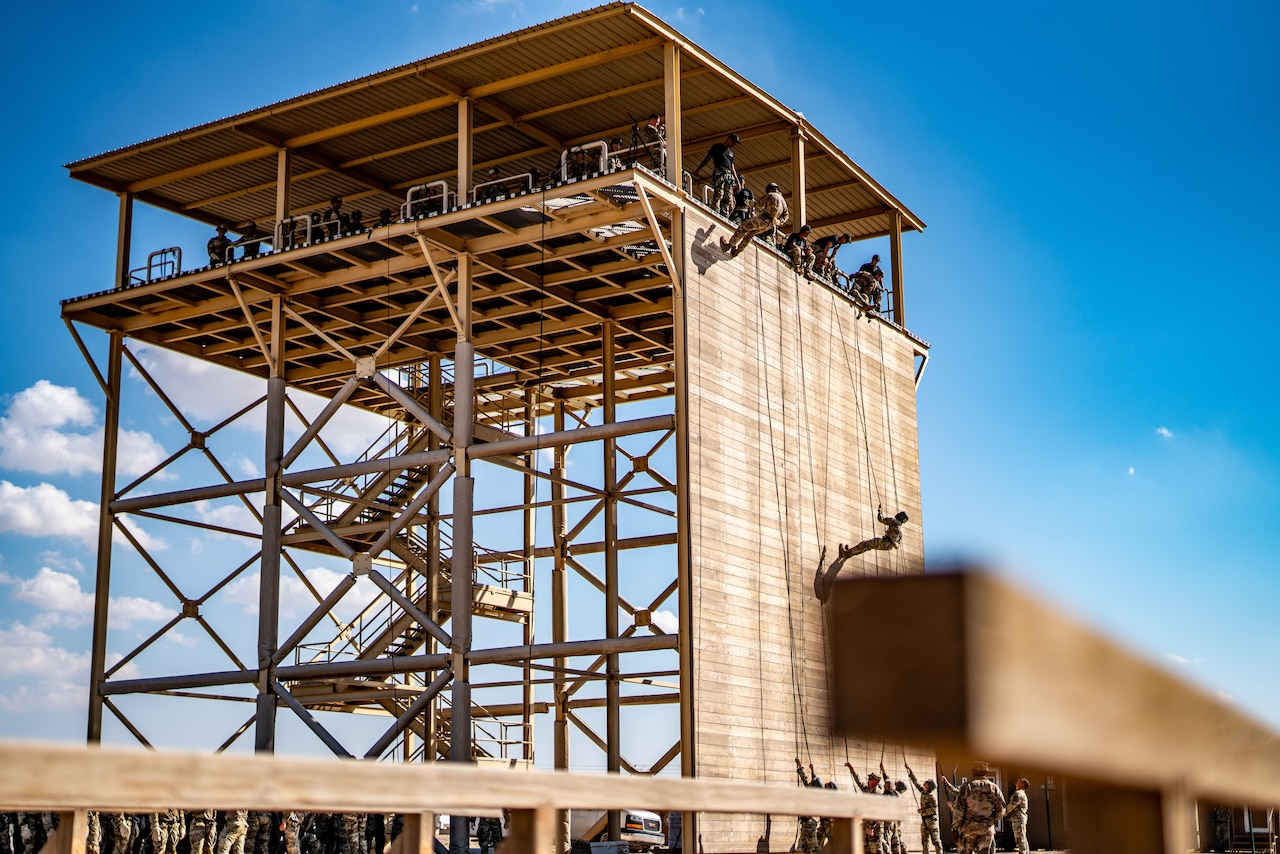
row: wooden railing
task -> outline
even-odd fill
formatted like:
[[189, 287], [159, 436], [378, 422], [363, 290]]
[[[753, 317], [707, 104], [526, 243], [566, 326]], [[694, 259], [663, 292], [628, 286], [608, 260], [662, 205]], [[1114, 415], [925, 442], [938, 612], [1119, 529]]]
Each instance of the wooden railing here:
[[[1208, 849], [1208, 828], [1195, 829], [1195, 801], [1280, 806], [1280, 735], [985, 574], [964, 573], [859, 580], [838, 585], [830, 599], [837, 722], [847, 735], [936, 747], [942, 766], [971, 759], [1043, 769], [1070, 780], [1068, 846], [1079, 854], [1171, 854]], [[408, 818], [392, 854], [429, 854], [433, 815], [495, 815], [505, 807], [513, 816], [502, 854], [548, 854], [561, 848], [557, 810], [642, 808], [663, 812], [825, 816], [834, 819], [828, 854], [862, 854], [862, 820], [915, 820], [915, 811], [906, 799], [739, 781], [521, 772], [443, 763], [413, 765], [272, 757], [162, 753], [0, 741], [0, 811], [59, 811], [62, 823], [45, 854], [84, 854], [85, 810], [147, 812], [168, 809], [239, 808], [320, 812], [399, 812]]]
[[916, 813], [903, 799], [800, 787], [736, 781], [573, 774], [539, 771], [522, 772], [446, 763], [395, 765], [356, 760], [337, 761], [270, 757], [166, 753], [8, 742], [0, 745], [0, 811], [50, 811], [62, 813], [60, 823], [44, 854], [85, 854], [86, 811], [146, 813], [167, 809], [253, 809], [267, 811], [398, 813], [406, 816], [405, 829], [394, 845], [393, 854], [431, 854], [433, 815], [498, 815], [503, 808], [511, 812], [511, 832], [503, 844], [503, 854], [548, 854], [557, 849], [558, 809], [602, 809], [806, 815], [832, 817], [834, 851], [861, 852], [861, 819], [906, 820]]
[[831, 598], [837, 726], [849, 736], [862, 735], [934, 747], [944, 768], [978, 759], [1061, 775], [1067, 779], [1068, 845], [1073, 851], [1136, 854], [1208, 850], [1213, 836], [1204, 821], [1209, 803], [1272, 807], [1280, 805], [1280, 735], [1229, 705], [1189, 685], [985, 573], [970, 571], [861, 580], [838, 585]]

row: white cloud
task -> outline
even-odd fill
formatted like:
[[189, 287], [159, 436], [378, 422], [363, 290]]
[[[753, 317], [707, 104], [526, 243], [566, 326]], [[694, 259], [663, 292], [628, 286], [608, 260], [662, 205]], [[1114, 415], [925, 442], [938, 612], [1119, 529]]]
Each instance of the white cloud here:
[[[215, 505], [207, 501], [197, 501], [194, 505], [195, 514], [203, 523], [240, 531], [250, 531], [261, 530], [261, 525], [242, 501], [234, 499]], [[216, 534], [212, 536], [226, 536]]]
[[1163, 438], [1168, 439], [1173, 438], [1174, 434], [1168, 428], [1161, 426], [1156, 429], [1156, 433]]
[[85, 568], [83, 563], [78, 558], [65, 556], [60, 552], [53, 550], [43, 550], [36, 555], [37, 562], [42, 566], [48, 566], [56, 569], [83, 574]]
[[[291, 570], [281, 569], [280, 612], [283, 617], [298, 617], [311, 613], [318, 601]], [[260, 572], [239, 577], [226, 588], [224, 601], [243, 606], [246, 614], [258, 614], [259, 600]], [[371, 601], [378, 591], [374, 585], [362, 577], [353, 590], [348, 592], [333, 610], [340, 620], [351, 620]], [[309, 580], [322, 597], [328, 595], [347, 574], [324, 567], [312, 567], [303, 570]]]
[[243, 475], [249, 478], [256, 478], [261, 476], [261, 472], [256, 462], [246, 457], [237, 455], [235, 459], [235, 463], [237, 467]]
[[[83, 625], [93, 617], [93, 595], [82, 590], [76, 577], [43, 566], [33, 578], [18, 582], [12, 594], [12, 598], [34, 606], [43, 613], [39, 619], [41, 625]], [[175, 613], [174, 609], [145, 598], [127, 596], [109, 598], [109, 627], [121, 629], [130, 628], [135, 621], [156, 622], [167, 620]]]
[[1128, 474], [1132, 476], [1133, 475], [1135, 474], [1135, 468], [1131, 465], [1128, 469]]
[[1228, 693], [1220, 690], [1215, 692], [1215, 696], [1220, 700], [1227, 703], [1234, 704], [1235, 702], [1235, 697]]
[[[65, 473], [75, 476], [101, 470], [103, 429], [95, 424], [98, 411], [73, 388], [54, 385], [46, 380], [42, 380], [14, 397], [0, 423], [0, 465], [11, 469], [42, 474]], [[166, 457], [163, 448], [147, 432], [120, 430], [117, 463], [120, 473], [135, 475], [147, 472]], [[87, 428], [79, 432], [72, 428]]]
[[658, 610], [651, 613], [651, 622], [660, 629], [669, 634], [673, 634], [678, 632], [678, 617], [672, 612], [665, 610]]
[[[82, 707], [86, 704], [89, 661], [88, 653], [75, 653], [53, 645], [52, 636], [16, 621], [7, 628], [0, 626], [0, 675], [8, 690], [0, 696], [0, 710], [12, 712], [27, 712], [34, 708], [69, 708]], [[19, 684], [14, 683], [19, 679], [29, 680]]]
[[1180, 655], [1173, 653], [1165, 653], [1165, 658], [1171, 662], [1176, 664], [1185, 666], [1189, 663], [1188, 659]]
[[0, 480], [0, 533], [14, 533], [26, 536], [58, 536], [71, 538], [89, 546], [96, 545], [98, 524], [98, 505], [94, 502], [71, 499], [67, 493], [47, 483], [27, 488], [16, 486], [6, 480]]

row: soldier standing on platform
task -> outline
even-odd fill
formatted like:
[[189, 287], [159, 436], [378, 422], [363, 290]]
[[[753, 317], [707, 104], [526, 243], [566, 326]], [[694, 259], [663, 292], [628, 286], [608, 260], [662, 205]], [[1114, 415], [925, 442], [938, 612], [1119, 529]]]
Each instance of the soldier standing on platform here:
[[216, 235], [207, 241], [207, 249], [210, 267], [224, 264], [228, 262], [227, 251], [232, 246], [232, 241], [226, 236], [227, 226], [220, 223], [216, 228]]
[[942, 854], [943, 850], [938, 825], [938, 806], [933, 779], [927, 779], [923, 785], [919, 783], [911, 768], [904, 762], [910, 781], [920, 794], [918, 811], [921, 817], [922, 854], [929, 854], [931, 842], [938, 854]]
[[733, 195], [740, 182], [735, 166], [733, 149], [739, 142], [739, 134], [731, 133], [725, 138], [724, 142], [713, 144], [693, 173], [696, 178], [707, 163], [712, 162], [713, 174], [709, 182], [714, 192], [711, 201], [711, 207], [725, 217], [730, 214], [734, 202]]

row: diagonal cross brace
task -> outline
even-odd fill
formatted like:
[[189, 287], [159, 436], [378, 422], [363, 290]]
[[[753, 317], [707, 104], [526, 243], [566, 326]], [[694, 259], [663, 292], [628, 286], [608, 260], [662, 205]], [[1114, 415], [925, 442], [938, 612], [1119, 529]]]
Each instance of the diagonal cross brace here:
[[380, 573], [372, 569], [368, 574], [368, 578], [381, 589], [407, 613], [411, 615], [421, 626], [446, 647], [451, 647], [453, 643], [451, 636], [387, 579]]

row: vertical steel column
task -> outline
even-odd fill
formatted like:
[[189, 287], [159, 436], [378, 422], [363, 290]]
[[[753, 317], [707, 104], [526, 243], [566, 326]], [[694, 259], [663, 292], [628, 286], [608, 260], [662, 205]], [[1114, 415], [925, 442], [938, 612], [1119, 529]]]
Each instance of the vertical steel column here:
[[[442, 566], [440, 548], [440, 509], [439, 490], [430, 499], [427, 506], [428, 514], [427, 532], [428, 548], [426, 561], [427, 567], [427, 614], [438, 621], [440, 617], [440, 580]], [[444, 398], [442, 360], [440, 353], [431, 353], [428, 357], [428, 411], [438, 422], [443, 423]], [[439, 754], [438, 729], [438, 703], [434, 702], [428, 706], [424, 716], [425, 741], [424, 746], [424, 761], [435, 762]], [[433, 635], [427, 634], [428, 653], [436, 653], [439, 643]], [[440, 448], [440, 440], [433, 433], [428, 436], [428, 451]], [[428, 477], [433, 479], [440, 469], [439, 464], [428, 467]]]
[[[458, 137], [456, 191], [458, 204], [463, 205], [470, 201], [470, 185], [473, 168], [473, 123], [474, 113], [472, 101], [465, 98], [458, 102]], [[458, 278], [461, 279], [461, 271]]]
[[668, 181], [678, 187], [681, 187], [683, 162], [682, 145], [682, 115], [681, 96], [680, 51], [678, 44], [673, 41], [667, 41], [664, 46], [664, 100], [666, 135], [666, 176]]
[[790, 208], [793, 226], [797, 230], [807, 222], [806, 138], [802, 126], [798, 126], [791, 131], [792, 153], [792, 180]]
[[110, 508], [115, 494], [115, 488], [121, 395], [123, 337], [120, 333], [110, 333], [108, 341], [108, 366], [104, 421], [103, 458], [100, 491], [99, 520], [92, 642], [87, 739], [89, 743], [101, 742], [103, 699], [101, 690], [105, 675], [114, 515]]
[[[292, 153], [286, 149], [281, 149], [277, 156], [277, 171], [275, 215], [278, 222], [291, 215], [291, 184], [290, 177]], [[279, 251], [281, 247], [273, 247], [274, 251]]]
[[[463, 254], [458, 257], [458, 280], [457, 308], [461, 326], [454, 357], [454, 458], [453, 535], [451, 563], [451, 611], [453, 680], [450, 735], [450, 760], [456, 762], [472, 762], [471, 687], [469, 677], [469, 655], [471, 644], [474, 553], [473, 530], [474, 485], [468, 453], [472, 438], [474, 418], [474, 350], [472, 342], [472, 266], [470, 256]], [[450, 854], [468, 854], [470, 837], [466, 816], [451, 816], [450, 827]]]
[[902, 226], [902, 212], [895, 208], [891, 213], [890, 247], [892, 280], [893, 286], [893, 319], [896, 324], [905, 328], [905, 317], [902, 260], [901, 240]]
[[[605, 597], [605, 634], [607, 639], [616, 639], [619, 635], [619, 579], [617, 542], [618, 526], [616, 439], [608, 438], [603, 441]], [[620, 716], [620, 654], [613, 652], [606, 657], [606, 721], [607, 773], [617, 774], [621, 771], [620, 756], [621, 727]], [[615, 326], [611, 320], [602, 323], [603, 373], [603, 419], [605, 424], [616, 423]], [[609, 812], [608, 824], [609, 840], [620, 841], [621, 828], [619, 811]]]
[[[523, 516], [524, 526], [522, 568], [525, 575], [523, 585], [524, 591], [532, 596], [534, 592], [534, 559], [536, 548], [536, 495], [537, 481], [533, 473], [537, 466], [539, 451], [535, 450], [528, 454], [529, 470], [524, 477], [524, 507]], [[532, 661], [526, 660], [523, 668], [522, 739], [522, 758], [530, 763], [534, 760], [533, 739], [533, 713], [534, 693]], [[537, 435], [537, 404], [541, 391], [540, 385], [526, 388], [524, 420], [526, 436]], [[523, 642], [527, 647], [534, 642], [534, 616], [532, 611], [524, 616]]]
[[277, 700], [273, 687], [275, 680], [275, 666], [273, 658], [278, 646], [281, 546], [281, 516], [280, 479], [284, 445], [285, 397], [286, 384], [283, 374], [284, 322], [281, 296], [273, 296], [272, 300], [271, 361], [267, 389], [265, 452], [265, 479], [259, 605], [258, 668], [259, 675], [255, 725], [255, 752], [274, 753], [274, 746]]
[[[673, 255], [679, 269], [673, 272], [673, 323], [674, 401], [676, 421], [677, 570], [679, 615], [679, 636], [681, 771], [683, 777], [692, 778], [697, 776], [696, 730], [694, 677], [696, 672], [693, 604], [695, 600], [693, 586], [690, 475], [689, 374], [689, 339], [686, 279], [688, 242], [684, 212], [682, 208], [672, 212]], [[698, 838], [697, 812], [684, 812], [682, 819], [682, 839], [696, 847]]]
[[133, 201], [133, 193], [123, 192], [119, 194], [120, 205], [118, 226], [115, 288], [125, 288], [129, 283], [129, 269], [131, 254], [131, 244]]
[[[558, 445], [553, 449], [554, 459], [550, 488], [551, 500], [553, 551], [552, 586], [552, 639], [555, 644], [567, 641], [568, 604], [567, 571], [568, 538], [567, 509], [564, 503], [567, 445]], [[554, 731], [554, 769], [568, 771], [570, 764], [570, 748], [567, 687], [569, 683], [565, 675], [567, 657], [559, 656], [554, 659], [554, 688], [555, 708]], [[569, 811], [560, 810], [557, 818], [558, 838], [566, 851], [569, 843]], [[565, 430], [565, 405], [563, 400], [555, 400], [553, 412], [553, 431], [559, 433]]]

